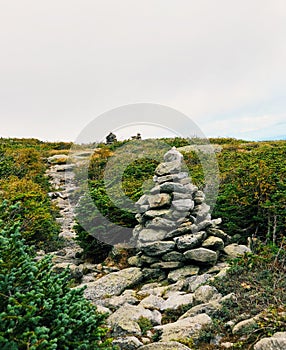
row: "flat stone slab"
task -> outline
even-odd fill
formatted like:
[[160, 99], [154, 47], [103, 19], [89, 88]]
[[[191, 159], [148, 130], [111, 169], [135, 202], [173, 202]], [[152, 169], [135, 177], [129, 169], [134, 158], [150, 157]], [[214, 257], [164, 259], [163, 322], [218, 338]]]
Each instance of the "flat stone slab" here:
[[178, 342], [170, 341], [172, 342], [162, 342], [154, 343], [142, 346], [143, 347], [138, 348], [138, 350], [191, 350], [190, 348]]
[[199, 263], [208, 264], [212, 264], [216, 263], [217, 259], [217, 253], [211, 250], [204, 248], [198, 248], [190, 250], [189, 250], [184, 253], [185, 258]]
[[194, 317], [190, 317], [176, 321], [176, 322], [154, 327], [155, 331], [156, 330], [162, 331], [161, 341], [166, 342], [170, 341], [174, 339], [183, 339], [191, 337], [199, 333], [203, 326], [211, 324], [212, 322], [211, 318], [205, 314], [200, 314]]
[[198, 266], [190, 265], [189, 266], [185, 266], [183, 267], [170, 272], [168, 275], [168, 280], [172, 282], [176, 282], [180, 280], [180, 279], [184, 279], [187, 277], [193, 276], [198, 274], [200, 269]]
[[134, 267], [124, 269], [120, 271], [111, 273], [102, 277], [94, 282], [87, 283], [86, 285], [87, 287], [84, 292], [85, 297], [90, 300], [94, 300], [102, 298], [107, 296], [111, 297], [112, 296], [119, 295], [126, 289], [131, 287], [139, 282], [143, 279], [143, 274], [140, 268]]

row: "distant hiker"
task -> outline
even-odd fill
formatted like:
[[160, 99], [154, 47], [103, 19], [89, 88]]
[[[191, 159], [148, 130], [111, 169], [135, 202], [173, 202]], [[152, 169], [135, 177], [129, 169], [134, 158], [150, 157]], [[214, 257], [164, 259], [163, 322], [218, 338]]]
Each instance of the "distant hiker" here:
[[111, 144], [117, 141], [116, 135], [111, 132], [110, 131], [109, 135], [107, 135], [106, 139], [106, 143], [109, 144]]

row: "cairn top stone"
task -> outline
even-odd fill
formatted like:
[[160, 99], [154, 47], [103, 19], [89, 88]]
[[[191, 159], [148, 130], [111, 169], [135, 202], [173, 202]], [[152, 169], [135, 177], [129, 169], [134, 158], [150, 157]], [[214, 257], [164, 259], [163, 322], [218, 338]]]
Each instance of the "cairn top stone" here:
[[167, 152], [164, 156], [164, 161], [167, 162], [177, 161], [182, 162], [183, 158], [183, 155], [174, 147], [172, 149]]

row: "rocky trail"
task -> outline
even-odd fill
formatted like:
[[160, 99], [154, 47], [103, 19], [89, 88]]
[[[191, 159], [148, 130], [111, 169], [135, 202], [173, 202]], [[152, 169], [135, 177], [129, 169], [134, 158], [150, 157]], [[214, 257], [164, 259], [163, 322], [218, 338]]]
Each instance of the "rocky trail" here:
[[[138, 211], [137, 218], [140, 224], [134, 229], [133, 240], [138, 241], [138, 253], [129, 259], [130, 266], [124, 269], [86, 262], [78, 257], [81, 249], [74, 240], [74, 211], [67, 198], [75, 189], [73, 168], [89, 156], [91, 152], [80, 152], [72, 158], [78, 160], [71, 164], [55, 164], [57, 160], [66, 156], [54, 156], [49, 159], [50, 166], [47, 172], [54, 190], [49, 195], [59, 208], [61, 216], [58, 221], [61, 225], [60, 237], [64, 240], [64, 247], [53, 254], [54, 269], [60, 271], [69, 266], [72, 275], [78, 283], [78, 287], [85, 285], [85, 297], [98, 307], [98, 311], [108, 313], [107, 323], [111, 329], [111, 335], [114, 339], [113, 344], [124, 350], [192, 350], [201, 330], [212, 323], [212, 315], [221, 308], [224, 301], [235, 298], [235, 292], [223, 297], [209, 282], [226, 274], [228, 267], [220, 255], [237, 256], [248, 250], [247, 247], [228, 243], [228, 237], [218, 227], [219, 221], [212, 220], [206, 207], [202, 207], [204, 200], [204, 194], [193, 186], [181, 172], [177, 159], [178, 155], [167, 156], [164, 165], [160, 164], [155, 179], [155, 186], [151, 196], [141, 198], [137, 203]], [[286, 349], [286, 334], [279, 334], [272, 338], [263, 339], [255, 345], [254, 350], [279, 349]], [[254, 318], [244, 320], [234, 320], [230, 326], [234, 335], [243, 333], [243, 329], [256, 322]], [[211, 341], [215, 349], [232, 349], [233, 343], [223, 341], [219, 334]], [[205, 212], [200, 222], [196, 222], [196, 217], [185, 213], [198, 213], [200, 207]], [[166, 225], [171, 226], [165, 231]], [[166, 211], [166, 205], [171, 207]], [[172, 170], [174, 164], [177, 168]]]

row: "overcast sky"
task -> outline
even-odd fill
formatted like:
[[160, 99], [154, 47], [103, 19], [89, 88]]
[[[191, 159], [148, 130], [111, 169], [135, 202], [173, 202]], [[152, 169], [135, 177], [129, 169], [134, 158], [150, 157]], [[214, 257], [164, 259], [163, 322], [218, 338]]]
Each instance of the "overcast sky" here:
[[[270, 139], [286, 135], [286, 0], [104, 0], [100, 1], [94, 0], [0, 0], [0, 137], [34, 137], [44, 140], [74, 140], [87, 125], [103, 113], [120, 106], [136, 103], [155, 103], [171, 107], [190, 117], [201, 129], [206, 136], [228, 136], [247, 139]], [[138, 130], [146, 137], [151, 130], [142, 126], [130, 128], [130, 134]], [[153, 133], [162, 136], [158, 127]]]

